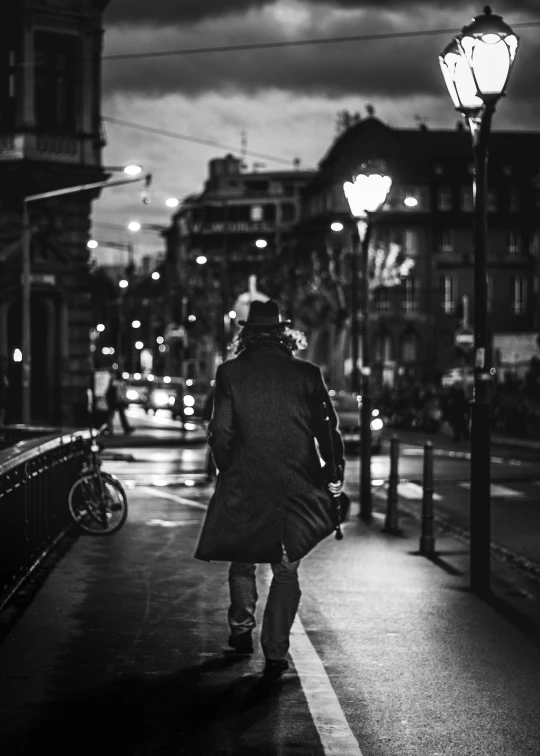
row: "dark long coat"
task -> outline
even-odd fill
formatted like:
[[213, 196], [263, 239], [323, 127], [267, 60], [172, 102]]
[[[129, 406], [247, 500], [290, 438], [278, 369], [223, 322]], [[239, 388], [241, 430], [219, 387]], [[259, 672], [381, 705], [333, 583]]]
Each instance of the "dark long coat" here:
[[318, 543], [333, 531], [328, 493], [315, 443], [317, 437], [321, 456], [326, 462], [329, 458], [329, 445], [321, 415], [322, 401], [326, 401], [329, 412], [336, 463], [344, 466], [343, 444], [336, 417], [319, 368], [312, 363], [294, 358], [279, 345], [269, 342], [263, 342], [249, 348], [237, 357], [220, 365], [217, 369], [213, 415], [209, 425], [209, 443], [219, 472], [214, 493], [210, 502], [195, 554], [197, 559], [257, 563], [281, 563], [283, 544], [291, 561], [301, 559]]

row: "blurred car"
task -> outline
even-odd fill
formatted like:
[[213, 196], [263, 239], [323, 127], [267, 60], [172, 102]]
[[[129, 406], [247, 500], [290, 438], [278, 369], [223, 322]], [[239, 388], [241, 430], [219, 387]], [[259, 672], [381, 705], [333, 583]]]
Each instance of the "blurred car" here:
[[[331, 400], [339, 420], [339, 428], [346, 446], [354, 445], [358, 445], [361, 439], [360, 426], [361, 396], [345, 391], [339, 391], [329, 390]], [[380, 453], [382, 449], [382, 437], [384, 426], [384, 422], [378, 408], [373, 408], [372, 413], [371, 430], [372, 452], [376, 454]]]
[[461, 387], [465, 384], [466, 389], [474, 384], [474, 369], [469, 366], [465, 367], [455, 367], [444, 373], [441, 379], [441, 384], [442, 388], [450, 388], [457, 385]]
[[200, 381], [193, 379], [186, 379], [183, 391], [177, 393], [172, 409], [172, 417], [181, 419], [185, 422], [190, 422], [198, 425], [203, 424], [204, 408], [207, 397], [211, 387], [211, 383], [207, 381]]
[[129, 404], [134, 404], [144, 406], [147, 404], [150, 385], [146, 378], [135, 378], [131, 375], [126, 381], [126, 397]]
[[145, 409], [155, 413], [159, 410], [168, 410], [174, 418], [174, 413], [173, 408], [178, 395], [183, 395], [185, 388], [185, 384], [182, 378], [168, 377], [166, 376], [162, 378], [155, 378], [149, 391]]

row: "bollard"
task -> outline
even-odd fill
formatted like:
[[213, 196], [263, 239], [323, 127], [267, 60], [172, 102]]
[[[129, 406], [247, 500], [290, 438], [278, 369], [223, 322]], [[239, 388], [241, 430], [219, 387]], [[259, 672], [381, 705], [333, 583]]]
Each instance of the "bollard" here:
[[435, 550], [435, 543], [433, 529], [433, 447], [432, 443], [428, 441], [424, 447], [423, 482], [422, 512], [421, 521], [420, 554], [430, 557], [434, 556]]
[[387, 509], [384, 528], [384, 532], [396, 535], [402, 534], [398, 524], [399, 513], [398, 515], [398, 495], [397, 488], [399, 480], [398, 473], [399, 449], [399, 440], [396, 436], [392, 436], [390, 442], [390, 470], [387, 501]]

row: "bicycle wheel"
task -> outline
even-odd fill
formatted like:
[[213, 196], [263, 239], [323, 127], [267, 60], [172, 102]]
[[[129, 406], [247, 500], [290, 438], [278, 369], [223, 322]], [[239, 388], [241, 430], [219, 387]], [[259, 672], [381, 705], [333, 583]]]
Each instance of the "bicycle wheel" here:
[[105, 472], [89, 472], [80, 477], [73, 485], [68, 496], [68, 504], [70, 513], [77, 526], [84, 532], [91, 535], [109, 535], [114, 533], [122, 527], [126, 520], [128, 511], [127, 498], [123, 487], [115, 477]]

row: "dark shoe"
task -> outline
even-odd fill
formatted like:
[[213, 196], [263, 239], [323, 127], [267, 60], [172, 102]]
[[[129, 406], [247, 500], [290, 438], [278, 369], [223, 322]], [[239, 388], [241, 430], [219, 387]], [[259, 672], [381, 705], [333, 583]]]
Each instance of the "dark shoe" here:
[[264, 682], [273, 682], [280, 678], [285, 671], [289, 669], [289, 664], [287, 660], [277, 660], [267, 659], [262, 678]]
[[249, 654], [253, 653], [253, 648], [252, 635], [250, 631], [239, 634], [236, 636], [230, 635], [228, 641], [228, 645], [235, 650], [236, 654]]

